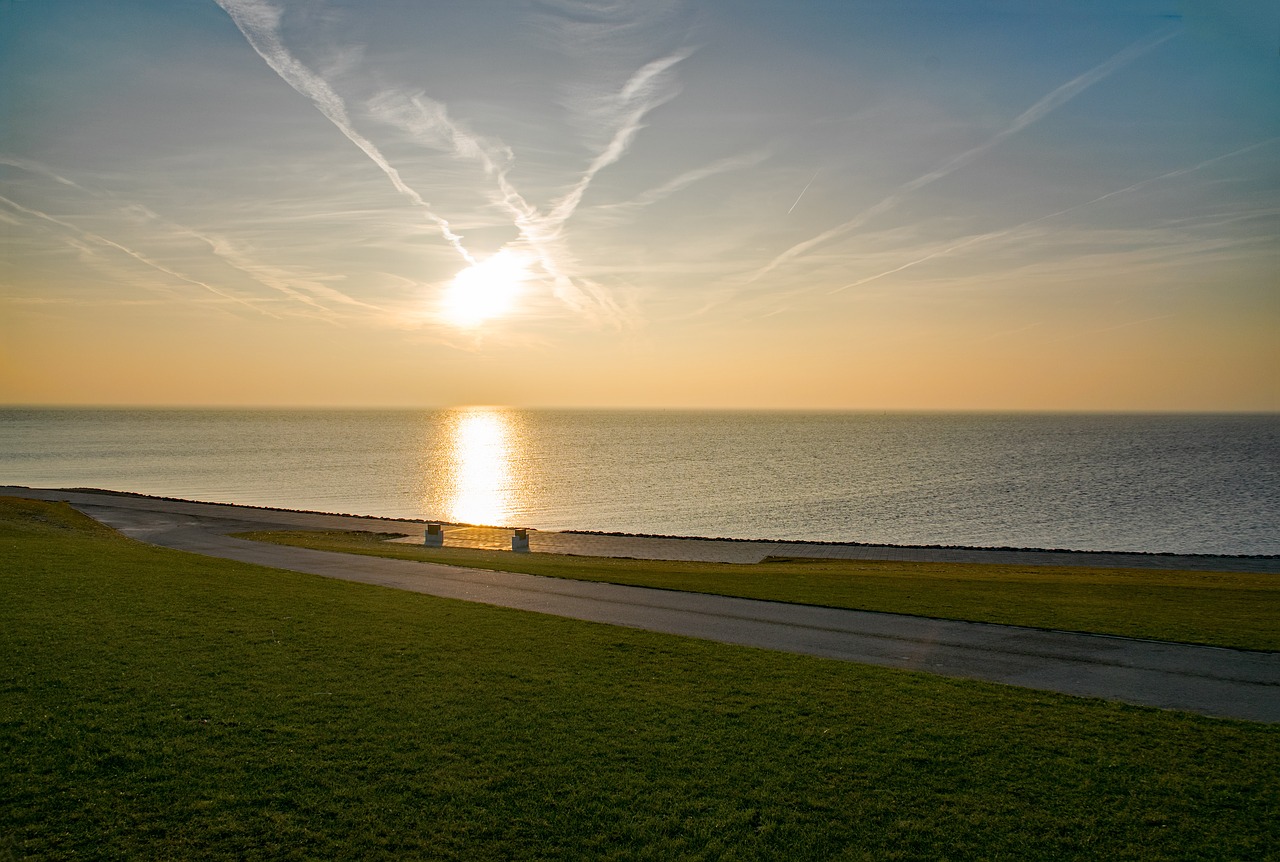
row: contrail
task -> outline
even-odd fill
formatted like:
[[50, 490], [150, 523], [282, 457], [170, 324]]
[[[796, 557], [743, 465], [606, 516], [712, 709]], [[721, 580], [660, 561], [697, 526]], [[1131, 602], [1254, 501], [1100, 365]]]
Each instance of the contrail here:
[[497, 189], [489, 200], [507, 211], [521, 235], [544, 261], [551, 254], [543, 248], [544, 239], [535, 228], [541, 217], [538, 210], [524, 198], [507, 177], [512, 155], [510, 149], [500, 143], [492, 144], [451, 118], [445, 105], [422, 94], [409, 96], [393, 91], [385, 91], [369, 101], [369, 109], [381, 120], [411, 133], [425, 145], [446, 151], [456, 158], [477, 161], [486, 175], [492, 177]]
[[1092, 205], [1115, 196], [1127, 193], [1159, 181], [1192, 173], [1214, 164], [1279, 141], [1280, 137], [1273, 137], [1200, 162], [1193, 165], [1164, 173], [1103, 194], [1083, 202], [1021, 223], [1012, 227], [971, 237], [952, 246], [932, 252], [924, 256], [888, 270], [830, 290], [831, 294], [862, 285], [973, 244], [1009, 235], [1030, 226]]
[[871, 282], [943, 255], [953, 252], [969, 245], [1015, 231], [1032, 223], [1028, 222], [1013, 228], [972, 237], [949, 247], [932, 252], [920, 258], [913, 260], [891, 269], [856, 281], [831, 290], [827, 293], [832, 294]]
[[648, 63], [633, 75], [616, 97], [620, 107], [630, 107], [607, 145], [593, 160], [577, 183], [556, 203], [547, 219], [556, 224], [562, 224], [571, 217], [594, 178], [602, 170], [618, 161], [626, 152], [643, 125], [643, 118], [656, 107], [674, 96], [673, 89], [661, 87], [666, 72], [693, 53], [688, 49]]
[[60, 184], [72, 187], [82, 191], [87, 191], [81, 186], [69, 179], [58, 174], [44, 164], [33, 160], [5, 155], [0, 155], [0, 164], [17, 168], [32, 173], [36, 173], [52, 179]]
[[805, 193], [812, 184], [815, 181], [819, 171], [815, 171], [815, 173], [811, 179], [802, 190], [793, 203], [787, 212], [788, 216], [794, 210]]
[[[209, 246], [213, 254], [231, 267], [243, 273], [255, 282], [324, 313], [325, 319], [334, 322], [334, 312], [315, 297], [323, 297], [342, 304], [370, 310], [385, 315], [387, 310], [353, 298], [314, 279], [301, 278], [292, 273], [279, 267], [262, 264], [252, 260], [225, 238], [207, 235], [175, 223], [168, 222], [173, 228]], [[300, 282], [305, 285], [304, 289], [293, 287]]]
[[326, 81], [297, 60], [284, 46], [278, 33], [281, 11], [269, 4], [255, 0], [214, 0], [229, 15], [251, 46], [281, 78], [300, 94], [310, 99], [320, 112], [379, 167], [399, 192], [422, 210], [438, 228], [443, 236], [468, 263], [474, 264], [475, 260], [462, 244], [462, 238], [453, 232], [447, 220], [434, 213], [427, 202], [413, 189], [407, 185], [374, 144], [354, 129], [342, 100]]
[[45, 213], [26, 207], [0, 195], [0, 203], [10, 207], [15, 210], [60, 226], [96, 243], [113, 248], [149, 267], [187, 283], [207, 290], [225, 299], [240, 303], [258, 312], [277, 317], [241, 298], [225, 292], [206, 283], [189, 277], [121, 244]]
[[[626, 153], [650, 110], [673, 96], [673, 88], [664, 86], [671, 68], [693, 52], [689, 49], [652, 61], [634, 73], [614, 98], [614, 113], [622, 116], [607, 145], [592, 161], [577, 182], [544, 215], [530, 205], [508, 181], [504, 156], [497, 158], [484, 141], [448, 117], [444, 105], [422, 96], [409, 99], [384, 94], [370, 102], [375, 113], [425, 137], [433, 144], [461, 157], [477, 159], [498, 185], [499, 203], [513, 215], [514, 224], [554, 283], [556, 295], [577, 310], [584, 310], [589, 299], [607, 308], [611, 305], [595, 291], [586, 292], [558, 266], [556, 246], [561, 238], [561, 227], [574, 213], [595, 176]], [[447, 221], [433, 212], [425, 200], [407, 185], [374, 144], [354, 129], [343, 101], [325, 80], [297, 60], [284, 45], [278, 32], [282, 12], [265, 0], [214, 0], [231, 18], [256, 53], [293, 89], [313, 102], [319, 111], [378, 166], [401, 194], [423, 210], [464, 260], [476, 263]]]
[[1056, 88], [1020, 114], [1011, 123], [984, 142], [951, 158], [938, 167], [902, 185], [888, 196], [850, 220], [789, 248], [752, 276], [750, 281], [754, 281], [781, 265], [820, 244], [857, 228], [873, 217], [895, 205], [907, 195], [957, 170], [1007, 138], [1037, 121], [1086, 89], [1112, 74], [1122, 66], [1177, 35], [1178, 29], [1164, 28], [1130, 45], [1102, 63]]
[[587, 312], [592, 301], [601, 306], [607, 305], [600, 297], [591, 295], [566, 274], [557, 259], [562, 255], [560, 230], [522, 196], [508, 178], [509, 150], [488, 143], [451, 118], [444, 104], [420, 94], [410, 97], [388, 90], [370, 101], [370, 110], [383, 121], [408, 131], [426, 145], [448, 152], [455, 157], [476, 161], [496, 185], [496, 194], [490, 196], [493, 202], [508, 212], [521, 237], [551, 280], [555, 296], [577, 312]]
[[494, 202], [506, 209], [518, 220], [532, 217], [537, 213], [508, 180], [507, 174], [512, 156], [510, 149], [500, 143], [492, 144], [449, 116], [447, 106], [421, 93], [411, 96], [388, 89], [372, 98], [368, 104], [370, 111], [384, 122], [401, 128], [417, 137], [426, 146], [445, 151], [455, 157], [479, 162], [486, 175], [493, 177], [500, 193]]
[[[259, 284], [323, 312], [330, 310], [308, 295], [289, 286], [288, 279], [281, 270], [275, 270], [253, 262], [237, 251], [224, 239], [209, 236], [167, 219], [144, 205], [126, 202], [124, 210], [139, 213], [148, 220], [161, 224], [168, 230], [193, 238], [209, 246], [213, 253], [227, 264], [247, 275]], [[0, 165], [6, 165], [46, 177], [60, 184], [99, 198], [102, 194], [88, 189], [37, 161], [0, 154]], [[101, 243], [113, 246], [127, 254], [132, 254], [150, 267], [155, 263], [95, 234], [89, 234], [74, 226], [34, 210], [27, 209], [28, 213], [76, 231]], [[380, 312], [384, 309], [361, 302], [325, 285], [314, 283], [309, 288], [316, 293], [347, 304], [353, 304]], [[263, 274], [270, 272], [273, 276], [271, 281], [264, 280]]]
[[579, 206], [585, 193], [597, 174], [623, 157], [643, 125], [644, 116], [673, 95], [672, 88], [663, 86], [670, 69], [693, 52], [686, 50], [648, 63], [632, 75], [614, 98], [616, 110], [627, 109], [605, 147], [597, 154], [577, 181], [554, 203], [549, 213], [542, 213], [520, 194], [507, 177], [510, 152], [494, 153], [494, 147], [449, 116], [446, 106], [423, 95], [409, 97], [388, 91], [370, 101], [370, 108], [379, 118], [414, 134], [427, 145], [450, 152], [454, 157], [476, 160], [497, 185], [496, 203], [508, 211], [519, 233], [552, 281], [555, 295], [576, 311], [587, 311], [592, 303], [616, 317], [617, 309], [597, 290], [586, 290], [565, 272], [558, 259], [566, 255], [561, 246], [563, 227]]
[[[564, 225], [574, 214], [595, 177], [603, 170], [623, 157], [643, 126], [647, 113], [676, 95], [675, 85], [664, 86], [671, 69], [693, 53], [692, 49], [686, 49], [648, 63], [635, 72], [615, 97], [615, 111], [625, 111], [608, 144], [595, 157], [579, 179], [551, 208], [550, 212], [528, 227], [546, 243], [553, 243], [560, 237]], [[588, 283], [589, 291], [583, 291], [554, 261], [544, 257], [543, 265], [552, 276], [556, 295], [576, 310], [583, 310], [583, 297], [588, 297], [607, 311], [616, 323], [620, 313], [616, 304], [594, 283]]]
[[682, 173], [664, 183], [645, 192], [630, 200], [616, 203], [604, 204], [593, 207], [593, 212], [603, 212], [626, 211], [647, 206], [662, 200], [702, 180], [718, 174], [756, 165], [768, 158], [770, 154], [769, 150], [761, 149], [734, 156], [724, 158], [711, 163]]
[[497, 189], [489, 198], [509, 214], [522, 239], [551, 280], [554, 295], [576, 312], [590, 312], [593, 303], [616, 317], [616, 309], [597, 291], [586, 290], [565, 272], [558, 259], [566, 254], [562, 246], [561, 226], [552, 222], [524, 198], [507, 177], [512, 154], [504, 145], [490, 143], [450, 117], [445, 105], [422, 94], [410, 96], [393, 91], [384, 91], [369, 102], [370, 110], [382, 121], [407, 131], [427, 146], [447, 152], [454, 157], [478, 162], [486, 175], [492, 177]]

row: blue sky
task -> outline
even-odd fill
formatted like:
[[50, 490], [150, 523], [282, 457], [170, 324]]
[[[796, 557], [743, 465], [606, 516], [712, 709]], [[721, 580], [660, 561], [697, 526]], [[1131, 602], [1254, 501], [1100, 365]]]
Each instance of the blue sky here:
[[[1273, 2], [462, 2], [452, 3], [247, 0], [93, 3], [82, 0], [9, 0], [0, 4], [0, 241], [0, 398], [11, 403], [454, 404], [971, 409], [1280, 409], [1280, 5]], [[450, 313], [450, 297], [481, 290], [496, 271], [508, 282], [470, 317]]]

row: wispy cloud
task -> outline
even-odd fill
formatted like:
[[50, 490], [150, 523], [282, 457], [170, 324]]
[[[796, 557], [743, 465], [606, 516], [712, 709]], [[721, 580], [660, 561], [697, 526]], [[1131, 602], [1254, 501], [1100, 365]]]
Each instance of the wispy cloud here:
[[549, 218], [553, 223], [562, 224], [572, 216], [595, 177], [605, 168], [617, 162], [627, 151], [644, 124], [644, 119], [649, 112], [677, 95], [679, 90], [673, 71], [674, 67], [692, 54], [692, 49], [686, 49], [650, 62], [634, 73], [622, 88], [605, 105], [599, 112], [611, 122], [612, 134], [607, 144], [594, 158], [577, 182], [553, 206]]
[[384, 317], [388, 313], [378, 306], [356, 299], [326, 284], [323, 276], [312, 272], [303, 272], [258, 261], [237, 243], [225, 236], [197, 230], [173, 221], [140, 204], [129, 204], [126, 209], [158, 227], [166, 234], [195, 240], [208, 247], [214, 256], [228, 266], [246, 276], [257, 284], [313, 309], [330, 322], [339, 322], [342, 318], [325, 302], [343, 306], [345, 310], [360, 309]]
[[[569, 243], [568, 226], [598, 176], [626, 156], [654, 110], [680, 93], [675, 68], [694, 52], [688, 47], [669, 51], [642, 64], [613, 87], [576, 90], [569, 110], [584, 122], [586, 138], [598, 144], [582, 171], [542, 208], [529, 200], [510, 179], [515, 155], [503, 141], [480, 133], [452, 114], [447, 104], [423, 93], [386, 86], [364, 104], [372, 118], [409, 133], [419, 145], [477, 165], [492, 184], [487, 194], [490, 204], [508, 216], [520, 239], [513, 245], [524, 250], [547, 277], [553, 295], [572, 311], [603, 323], [624, 325], [629, 315], [603, 283], [583, 276]], [[280, 34], [282, 10], [267, 0], [214, 0], [227, 12], [253, 49], [293, 89], [310, 100], [322, 114], [377, 165], [401, 194], [423, 210], [468, 264], [476, 261], [445, 217], [432, 208], [416, 190], [409, 186], [375, 143], [355, 128], [345, 101], [323, 75], [301, 63], [285, 45]], [[593, 45], [595, 59], [615, 62], [636, 54], [671, 10], [625, 8], [612, 4], [556, 2], [544, 5], [562, 26], [566, 46]], [[751, 152], [685, 172], [630, 201], [614, 205], [618, 212], [648, 206], [708, 176], [758, 163], [765, 155]], [[241, 265], [241, 269], [262, 276], [261, 267]], [[619, 42], [633, 42], [622, 51]]]
[[[4, 196], [0, 196], [0, 204], [8, 207], [15, 211], [47, 222], [58, 226], [78, 237], [100, 247], [113, 249], [154, 270], [191, 285], [199, 287], [223, 299], [232, 301], [273, 317], [276, 316], [245, 299], [213, 286], [204, 281], [186, 275], [158, 261], [151, 257], [101, 235], [84, 229], [64, 220], [40, 211], [22, 205]], [[86, 249], [83, 244], [72, 242], [77, 248]]]
[[[593, 105], [591, 113], [608, 129], [608, 140], [579, 177], [543, 212], [530, 203], [508, 178], [514, 155], [505, 144], [474, 132], [467, 124], [452, 117], [446, 105], [420, 92], [413, 94], [386, 88], [366, 103], [373, 117], [411, 133], [420, 144], [478, 164], [494, 184], [490, 202], [508, 214], [522, 241], [552, 282], [554, 294], [572, 309], [603, 319], [617, 320], [621, 311], [599, 283], [574, 276], [563, 227], [573, 215], [596, 176], [625, 155], [651, 111], [678, 92], [671, 69], [690, 54], [686, 49], [646, 63], [617, 91]], [[408, 185], [375, 144], [354, 127], [345, 102], [322, 76], [300, 62], [283, 44], [280, 34], [281, 10], [265, 0], [215, 0], [230, 16], [250, 45], [287, 84], [314, 103], [318, 110], [383, 171], [398, 191], [427, 214], [448, 241], [469, 264], [476, 261], [445, 218], [433, 210], [418, 192]]]
[[620, 68], [631, 68], [654, 54], [656, 45], [669, 44], [672, 38], [680, 39], [691, 10], [685, 0], [645, 0], [639, 3], [614, 0], [535, 0], [530, 5], [539, 13], [533, 20], [558, 50], [590, 68], [590, 81], [598, 80], [600, 72], [607, 75]]
[[[335, 323], [340, 318], [323, 301], [367, 310], [385, 316], [385, 310], [353, 298], [327, 285], [318, 274], [297, 272], [258, 261], [226, 237], [199, 231], [166, 218], [145, 205], [115, 199], [109, 192], [89, 189], [40, 162], [29, 159], [19, 159], [0, 154], [0, 163], [53, 180], [60, 185], [81, 193], [100, 210], [104, 207], [117, 219], [122, 216], [131, 222], [146, 226], [148, 241], [165, 243], [177, 238], [192, 239], [207, 247], [216, 258], [261, 286], [308, 307], [318, 316]], [[10, 200], [8, 204], [16, 210], [59, 226], [99, 247], [114, 248], [153, 268], [193, 284], [213, 289], [207, 282], [176, 271], [173, 267], [160, 264], [152, 257], [131, 247], [29, 207], [23, 207]], [[91, 247], [81, 242], [70, 243], [82, 253], [92, 254]], [[0, 217], [14, 224], [21, 222], [1, 212]]]
[[1010, 227], [966, 238], [959, 242], [936, 249], [922, 256], [881, 272], [868, 276], [834, 289], [829, 293], [836, 293], [866, 284], [928, 261], [980, 243], [996, 240], [1019, 233], [1042, 222], [1071, 213], [1115, 197], [1136, 191], [1157, 182], [1187, 175], [1219, 163], [1280, 141], [1280, 138], [1270, 138], [1185, 167], [1166, 172], [1108, 192], [1077, 204], [1031, 219]]
[[278, 33], [282, 11], [262, 0], [214, 0], [231, 18], [251, 46], [284, 81], [300, 94], [310, 99], [320, 112], [328, 119], [385, 174], [397, 191], [422, 210], [429, 220], [435, 224], [442, 235], [464, 260], [471, 263], [475, 261], [447, 220], [435, 213], [425, 199], [405, 182], [397, 171], [371, 141], [355, 129], [349, 117], [344, 101], [323, 78], [296, 59], [284, 45]]
[[381, 121], [410, 133], [418, 143], [462, 159], [477, 162], [485, 174], [494, 180], [498, 194], [492, 199], [517, 220], [532, 218], [537, 213], [508, 180], [508, 171], [514, 157], [510, 148], [500, 142], [486, 138], [474, 132], [464, 123], [452, 118], [446, 105], [420, 92], [412, 95], [388, 88], [368, 101], [369, 112]]
[[322, 301], [340, 305], [347, 309], [355, 308], [371, 312], [379, 316], [386, 316], [387, 312], [378, 306], [358, 300], [324, 283], [319, 275], [312, 273], [300, 273], [286, 268], [257, 261], [235, 243], [225, 237], [201, 233], [187, 228], [179, 228], [187, 235], [208, 245], [214, 255], [255, 282], [314, 309], [331, 322], [338, 322], [345, 318], [346, 312], [340, 315]]
[[894, 207], [914, 192], [950, 174], [973, 161], [992, 148], [1041, 119], [1087, 89], [1113, 74], [1123, 66], [1176, 36], [1179, 31], [1175, 28], [1164, 28], [1135, 42], [1103, 62], [1054, 89], [1016, 117], [1007, 125], [982, 143], [951, 157], [937, 167], [901, 185], [889, 195], [851, 219], [800, 243], [795, 244], [777, 256], [750, 278], [754, 281], [821, 244], [851, 232], [882, 213]]
[[573, 311], [603, 318], [617, 318], [616, 310], [597, 285], [576, 279], [566, 267], [571, 258], [559, 223], [554, 222], [526, 200], [509, 178], [509, 170], [514, 157], [510, 149], [500, 142], [482, 137], [449, 115], [447, 106], [422, 94], [410, 95], [387, 89], [369, 102], [370, 111], [380, 120], [409, 132], [422, 145], [445, 152], [456, 158], [476, 162], [494, 185], [489, 201], [509, 216], [524, 245], [550, 280], [554, 295]]
[[770, 156], [770, 150], [760, 149], [749, 152], [717, 160], [706, 165], [683, 172], [669, 180], [627, 201], [602, 204], [591, 208], [592, 214], [620, 214], [650, 206], [671, 196], [703, 180], [719, 174], [745, 169], [760, 164]]
[[1102, 297], [1125, 297], [1147, 308], [1180, 291], [1174, 277], [1193, 268], [1207, 267], [1221, 273], [1232, 272], [1248, 277], [1250, 268], [1260, 277], [1258, 251], [1267, 247], [1265, 238], [1203, 235], [1191, 230], [1151, 228], [1130, 231], [1098, 230], [1053, 231], [1034, 236], [1020, 235], [1008, 238], [1007, 254], [998, 267], [950, 268], [915, 278], [911, 288], [919, 295], [957, 297], [969, 294], [977, 304], [987, 304], [991, 297], [1026, 293], [1029, 284], [1039, 291], [1063, 289], [1078, 299], [1077, 306], [1096, 316]]
[[[631, 75], [621, 89], [587, 101], [584, 112], [600, 124], [598, 129], [607, 133], [607, 142], [596, 154], [575, 183], [552, 204], [549, 212], [538, 220], [535, 230], [541, 244], [548, 246], [562, 240], [566, 223], [572, 218], [597, 175], [606, 168], [618, 162], [627, 152], [644, 125], [646, 117], [653, 109], [678, 95], [679, 89], [673, 68], [691, 54], [693, 49], [683, 49], [647, 63]], [[581, 307], [583, 294], [589, 297], [615, 321], [623, 320], [621, 308], [599, 283], [580, 279], [581, 290], [564, 271], [552, 272], [557, 294], [567, 303]]]
[[[577, 210], [596, 175], [623, 158], [643, 126], [646, 115], [678, 92], [671, 69], [691, 53], [685, 50], [650, 62], [635, 72], [618, 91], [597, 104], [594, 112], [610, 129], [607, 143], [597, 152], [579, 178], [544, 211], [529, 202], [508, 178], [514, 155], [506, 145], [480, 135], [450, 116], [447, 106], [422, 94], [410, 95], [387, 89], [369, 101], [370, 112], [380, 120], [410, 132], [421, 144], [479, 164], [495, 184], [491, 202], [507, 213], [525, 245], [551, 280], [554, 294], [572, 310], [616, 323], [624, 319], [620, 308], [600, 283], [575, 276], [572, 256], [566, 241], [565, 226]], [[713, 173], [748, 162], [739, 157], [707, 168], [685, 173], [630, 204], [637, 206], [647, 205]]]
[[0, 165], [7, 165], [28, 172], [44, 176], [62, 185], [78, 189], [84, 191], [83, 187], [71, 180], [57, 173], [48, 166], [36, 161], [29, 159], [0, 154]]

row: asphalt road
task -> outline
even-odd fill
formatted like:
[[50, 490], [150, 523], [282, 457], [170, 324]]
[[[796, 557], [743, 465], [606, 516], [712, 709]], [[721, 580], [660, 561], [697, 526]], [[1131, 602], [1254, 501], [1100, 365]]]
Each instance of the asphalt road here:
[[0, 494], [68, 501], [86, 514], [140, 541], [201, 554], [439, 596], [716, 641], [1153, 706], [1269, 723], [1280, 722], [1280, 654], [827, 608], [623, 586], [332, 553], [250, 542], [226, 534], [254, 529], [337, 528], [410, 532], [415, 526], [401, 522], [104, 494], [0, 487]]

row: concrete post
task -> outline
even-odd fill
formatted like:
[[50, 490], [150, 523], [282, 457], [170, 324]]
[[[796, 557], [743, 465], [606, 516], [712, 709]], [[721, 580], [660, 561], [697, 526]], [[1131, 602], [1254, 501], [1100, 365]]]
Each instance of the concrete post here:
[[514, 531], [511, 542], [512, 546], [512, 551], [519, 552], [529, 552], [529, 543], [528, 530], [524, 528], [519, 528]]
[[428, 524], [425, 532], [424, 541], [424, 545], [430, 547], [443, 547], [444, 534], [441, 524]]

